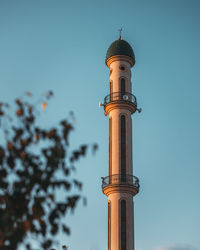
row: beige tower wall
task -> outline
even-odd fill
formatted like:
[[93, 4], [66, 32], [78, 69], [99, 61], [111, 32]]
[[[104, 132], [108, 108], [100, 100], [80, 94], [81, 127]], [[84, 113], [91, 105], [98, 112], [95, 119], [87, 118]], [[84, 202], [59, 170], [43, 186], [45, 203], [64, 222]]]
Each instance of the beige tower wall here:
[[110, 203], [111, 207], [111, 240], [110, 238], [111, 244], [111, 249], [109, 250], [121, 250], [121, 234], [120, 227], [121, 229], [121, 224], [120, 217], [121, 219], [120, 212], [120, 201], [125, 198], [127, 204], [126, 209], [127, 222], [126, 226], [127, 236], [127, 250], [134, 250], [134, 214], [133, 197], [131, 194], [127, 193], [123, 193], [119, 192], [121, 193], [113, 193], [109, 195], [108, 199]]
[[[110, 69], [110, 95], [106, 106], [104, 107], [105, 111], [109, 116], [109, 176], [108, 181], [103, 191], [108, 197], [108, 212], [109, 216], [108, 221], [108, 250], [121, 250], [121, 231], [125, 224], [121, 225], [121, 200], [126, 200], [126, 250], [134, 250], [134, 215], [133, 196], [139, 191], [133, 187], [132, 182], [133, 169], [132, 148], [132, 120], [131, 116], [136, 110], [136, 109], [130, 99], [126, 102], [127, 99], [124, 99], [124, 88], [122, 94], [121, 79], [125, 78], [125, 92], [128, 92], [127, 96], [131, 96], [132, 92], [131, 73], [131, 67], [133, 66], [133, 62], [125, 56], [113, 56], [107, 61], [107, 65]], [[124, 115], [126, 119], [125, 130], [125, 151], [124, 149], [125, 156], [126, 168], [121, 168], [121, 149], [123, 145], [121, 141], [121, 116]], [[126, 169], [126, 175], [131, 175], [124, 178], [124, 169]], [[123, 212], [123, 219], [125, 216]]]
[[[113, 117], [112, 118], [112, 143], [111, 147], [112, 147], [110, 158], [111, 157], [110, 161], [112, 170], [111, 172], [113, 176], [115, 174], [120, 174], [121, 154], [120, 150], [121, 151], [120, 147], [121, 141], [120, 135], [121, 131], [120, 122], [120, 115], [124, 114], [126, 117], [126, 127], [127, 131], [126, 136], [126, 153], [127, 155], [126, 160], [127, 158], [126, 166], [127, 174], [128, 174], [132, 175], [133, 173], [132, 167], [133, 163], [132, 158], [132, 122], [131, 113], [129, 110], [125, 109], [112, 109], [109, 114], [109, 118]], [[121, 90], [121, 78], [124, 78], [126, 82], [126, 92], [130, 93], [132, 92], [131, 75], [131, 66], [128, 61], [120, 60], [115, 60], [117, 61], [113, 61], [110, 65], [110, 81], [112, 81], [112, 86], [113, 92], [120, 92]], [[125, 69], [126, 70], [121, 70], [120, 67], [124, 67]]]
[[[127, 84], [126, 92], [132, 93], [131, 78], [131, 67], [129, 63], [125, 61], [115, 61], [110, 64], [110, 73], [111, 71], [110, 77], [110, 81], [114, 82], [113, 83], [113, 92], [120, 92], [120, 80], [123, 76], [126, 80]], [[125, 69], [124, 71], [120, 70], [120, 67], [123, 66], [125, 67]]]
[[110, 163], [111, 161], [111, 166], [112, 172], [111, 170], [112, 175], [116, 174], [120, 174], [121, 158], [121, 124], [120, 119], [121, 115], [125, 115], [126, 119], [126, 157], [127, 161], [126, 162], [126, 166], [127, 174], [132, 175], [133, 170], [132, 165], [132, 122], [131, 113], [129, 110], [123, 109], [113, 109], [109, 114], [109, 118], [112, 118], [112, 133], [110, 137], [111, 137], [111, 145], [112, 149], [109, 157], [111, 158]]

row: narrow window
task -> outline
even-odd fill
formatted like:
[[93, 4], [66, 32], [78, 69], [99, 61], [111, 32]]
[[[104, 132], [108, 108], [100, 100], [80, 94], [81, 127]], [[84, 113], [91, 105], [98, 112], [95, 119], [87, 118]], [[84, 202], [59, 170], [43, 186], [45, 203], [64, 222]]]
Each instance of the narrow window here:
[[109, 200], [108, 205], [108, 250], [111, 250], [111, 203]]
[[114, 82], [110, 81], [110, 95], [113, 91], [113, 83]]
[[112, 116], [109, 120], [109, 176], [113, 175], [112, 174]]
[[126, 122], [125, 115], [122, 115], [121, 118], [121, 181], [125, 182], [126, 180]]
[[121, 250], [126, 250], [126, 202], [125, 200], [121, 200]]
[[123, 78], [121, 78], [121, 91], [122, 95], [125, 94], [126, 90], [125, 92], [126, 87], [125, 84], [125, 79]]
[[112, 101], [113, 97], [112, 99], [113, 91], [113, 81], [110, 81], [110, 101]]

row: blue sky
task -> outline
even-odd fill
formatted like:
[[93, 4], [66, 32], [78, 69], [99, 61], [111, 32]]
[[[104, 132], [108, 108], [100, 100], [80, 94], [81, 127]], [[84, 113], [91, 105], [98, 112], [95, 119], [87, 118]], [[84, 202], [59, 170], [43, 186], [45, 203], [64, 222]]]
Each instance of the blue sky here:
[[132, 71], [133, 92], [137, 97], [139, 105], [143, 110], [141, 114], [135, 114], [133, 118], [133, 144], [134, 174], [140, 178], [141, 192], [135, 199], [135, 244], [137, 250], [200, 250], [200, 194], [200, 112], [199, 108], [200, 80], [199, 68], [200, 48], [200, 18], [199, 14], [200, 2], [196, 0], [112, 0], [108, 1], [52, 0], [0, 0], [0, 100], [10, 102], [27, 91], [32, 92], [36, 97], [50, 89], [56, 94], [40, 122], [45, 126], [55, 125], [61, 118], [68, 116], [70, 110], [74, 111], [76, 118], [76, 129], [71, 138], [72, 148], [82, 143], [98, 142], [100, 148], [96, 156], [89, 156], [78, 164], [77, 175], [84, 183], [83, 193], [88, 199], [88, 207], [79, 206], [74, 214], [66, 217], [66, 223], [71, 225], [72, 235], [68, 237], [60, 235], [60, 243], [69, 245], [71, 250], [107, 250], [107, 200], [101, 191], [101, 176], [106, 176], [108, 172], [108, 120], [98, 106], [108, 92], [109, 72], [105, 64], [105, 53], [110, 44], [118, 38], [118, 28], [123, 28], [122, 37], [132, 45], [136, 56], [136, 64]]

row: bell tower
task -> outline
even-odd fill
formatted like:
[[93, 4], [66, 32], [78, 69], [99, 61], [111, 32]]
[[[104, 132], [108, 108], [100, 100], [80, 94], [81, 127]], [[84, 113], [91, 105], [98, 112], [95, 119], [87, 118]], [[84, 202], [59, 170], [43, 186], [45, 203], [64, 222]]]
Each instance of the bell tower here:
[[109, 93], [105, 98], [103, 104], [105, 113], [109, 118], [109, 169], [107, 177], [102, 177], [102, 191], [108, 198], [108, 250], [134, 250], [134, 211], [133, 198], [139, 191], [139, 179], [133, 175], [132, 142], [132, 115], [137, 111], [142, 111], [137, 108], [137, 102], [136, 97], [132, 94], [131, 69], [135, 63], [135, 57], [132, 47], [124, 40], [122, 40], [120, 34], [120, 38], [112, 43], [109, 48], [106, 55], [106, 64], [110, 70]]

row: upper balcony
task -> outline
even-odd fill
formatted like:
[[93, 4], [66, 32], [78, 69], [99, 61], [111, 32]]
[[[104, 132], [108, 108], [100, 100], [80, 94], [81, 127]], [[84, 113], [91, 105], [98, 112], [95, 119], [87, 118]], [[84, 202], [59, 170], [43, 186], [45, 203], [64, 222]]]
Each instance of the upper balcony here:
[[127, 92], [121, 93], [123, 92], [114, 92], [108, 95], [104, 98], [104, 105], [106, 105], [111, 102], [121, 101], [125, 102], [129, 102], [135, 105], [136, 108], [137, 106], [137, 101], [136, 97], [132, 94]]
[[102, 177], [102, 189], [103, 191], [106, 195], [113, 191], [111, 190], [118, 191], [122, 190], [120, 191], [130, 192], [134, 195], [138, 193], [139, 191], [140, 186], [139, 184], [139, 180], [136, 176], [130, 175], [122, 175], [114, 174], [116, 175], [111, 175], [106, 177]]
[[118, 107], [120, 104], [120, 106], [124, 105], [123, 106], [130, 109], [131, 113], [134, 113], [137, 109], [137, 101], [136, 97], [132, 94], [127, 92], [114, 92], [108, 95], [104, 98], [104, 103], [103, 105], [106, 112], [107, 113], [109, 113], [111, 107], [112, 108], [113, 106]]

